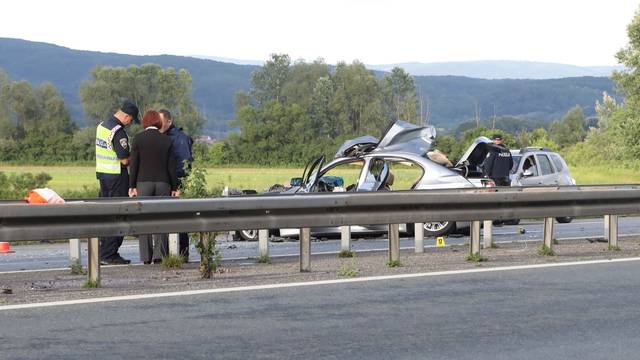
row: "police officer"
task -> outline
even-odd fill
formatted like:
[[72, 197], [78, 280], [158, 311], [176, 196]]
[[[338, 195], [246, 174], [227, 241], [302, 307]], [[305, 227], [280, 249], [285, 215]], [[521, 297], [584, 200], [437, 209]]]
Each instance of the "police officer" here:
[[[125, 100], [119, 110], [109, 119], [100, 123], [97, 127], [96, 134], [96, 175], [100, 185], [100, 197], [128, 197], [129, 178], [128, 169], [130, 149], [128, 136], [124, 127], [134, 122], [139, 123], [138, 115], [139, 111], [137, 105]], [[121, 257], [118, 252], [123, 240], [123, 236], [100, 237], [100, 256], [102, 265], [113, 264], [127, 264], [131, 261]]]
[[494, 134], [492, 137], [493, 142], [493, 146], [491, 146], [483, 165], [484, 172], [485, 176], [491, 178], [497, 186], [510, 186], [510, 180], [509, 176], [513, 163], [511, 152], [503, 143], [502, 135], [498, 134]]
[[[161, 132], [171, 137], [172, 141], [171, 151], [177, 167], [176, 172], [178, 179], [179, 188], [182, 182], [187, 175], [193, 161], [192, 152], [192, 139], [173, 123], [172, 115], [168, 109], [161, 109], [159, 112], [161, 116], [163, 124]], [[188, 262], [189, 254], [189, 238], [187, 233], [179, 233], [179, 252], [183, 257], [185, 262]]]

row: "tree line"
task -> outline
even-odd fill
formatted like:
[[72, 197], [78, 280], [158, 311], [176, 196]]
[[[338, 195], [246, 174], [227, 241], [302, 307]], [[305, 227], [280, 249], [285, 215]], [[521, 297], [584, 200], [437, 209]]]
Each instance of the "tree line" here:
[[[231, 123], [238, 131], [212, 146], [198, 144], [195, 149], [196, 158], [206, 165], [303, 165], [308, 159], [321, 153], [332, 156], [335, 149], [346, 139], [367, 134], [379, 136], [392, 121], [399, 119], [415, 123], [424, 122], [413, 77], [398, 67], [384, 74], [369, 71], [358, 61], [331, 66], [320, 60], [309, 62], [301, 60], [292, 62], [287, 54], [273, 54], [263, 66], [253, 71], [250, 88], [235, 95], [235, 118]], [[90, 78], [81, 85], [80, 94], [86, 118], [85, 129], [74, 124], [58, 90], [50, 82], [35, 86], [23, 81], [14, 81], [0, 69], [0, 161], [15, 161], [33, 163], [51, 163], [89, 161], [94, 157], [94, 126], [112, 114], [123, 99], [130, 99], [138, 103], [142, 111], [150, 108], [167, 107], [176, 115], [177, 123], [192, 135], [199, 134], [207, 120], [198, 111], [192, 99], [192, 80], [188, 71], [147, 64], [142, 66], [114, 67], [98, 66], [91, 71]], [[586, 118], [580, 105], [570, 109], [562, 118], [552, 122], [535, 121], [505, 116], [472, 120], [459, 126], [452, 133], [438, 135], [437, 147], [455, 161], [476, 136], [502, 133], [510, 147], [542, 146], [561, 151], [571, 164], [592, 164], [599, 162], [624, 166], [638, 166], [640, 123], [637, 115], [640, 109], [640, 72], [637, 65], [640, 57], [640, 21], [637, 14], [628, 29], [630, 43], [616, 55], [626, 70], [614, 74], [613, 78], [625, 99], [623, 103], [606, 93], [594, 105], [596, 117]]]
[[[0, 161], [11, 162], [48, 164], [86, 162], [93, 160], [95, 155], [95, 125], [109, 118], [118, 108], [125, 98], [136, 102], [142, 112], [148, 109], [166, 108], [171, 110], [178, 123], [188, 133], [192, 135], [199, 134], [207, 120], [198, 111], [191, 97], [192, 85], [191, 76], [187, 71], [161, 67], [153, 64], [146, 64], [141, 66], [119, 67], [110, 67], [98, 66], [92, 70], [90, 79], [82, 83], [80, 93], [85, 114], [86, 127], [80, 127], [74, 123], [59, 91], [50, 82], [35, 86], [25, 81], [17, 81], [10, 79], [6, 72], [0, 70]], [[129, 130], [132, 135], [141, 129], [138, 125]]]

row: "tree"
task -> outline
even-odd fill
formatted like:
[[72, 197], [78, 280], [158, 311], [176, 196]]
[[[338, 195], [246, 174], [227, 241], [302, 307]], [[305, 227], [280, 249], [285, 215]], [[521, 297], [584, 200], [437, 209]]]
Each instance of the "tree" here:
[[279, 101], [283, 101], [282, 91], [289, 75], [291, 60], [289, 56], [285, 54], [272, 54], [270, 59], [266, 61], [264, 65], [253, 73], [251, 79], [252, 87], [251, 94], [256, 100], [258, 104], [263, 104], [272, 100]]
[[394, 67], [391, 72], [383, 77], [383, 86], [388, 107], [392, 113], [388, 116], [393, 119], [399, 119], [411, 122], [417, 122], [418, 118], [417, 110], [418, 106], [416, 93], [416, 89], [413, 78], [406, 72], [402, 68]]
[[80, 94], [88, 124], [92, 126], [106, 119], [114, 113], [125, 99], [133, 101], [139, 108], [142, 113], [151, 109], [167, 108], [171, 111], [175, 122], [182, 127], [191, 135], [199, 134], [207, 120], [198, 112], [192, 97], [192, 78], [188, 71], [182, 69], [178, 71], [172, 68], [163, 68], [155, 64], [145, 64], [141, 66], [119, 67], [108, 67], [98, 66], [92, 70], [90, 80], [83, 82], [80, 88]]
[[564, 147], [583, 141], [586, 135], [585, 126], [585, 119], [581, 106], [575, 106], [568, 111], [560, 121], [554, 121], [550, 128], [550, 135], [552, 140], [556, 142], [559, 146]]

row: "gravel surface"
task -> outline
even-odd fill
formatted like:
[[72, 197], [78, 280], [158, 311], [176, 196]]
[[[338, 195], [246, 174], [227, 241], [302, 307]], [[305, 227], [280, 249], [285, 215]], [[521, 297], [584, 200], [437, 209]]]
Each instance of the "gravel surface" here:
[[585, 240], [564, 241], [554, 247], [555, 256], [541, 256], [536, 253], [541, 242], [501, 244], [499, 248], [481, 250], [482, 254], [488, 261], [478, 263], [466, 261], [468, 246], [455, 246], [439, 249], [426, 249], [424, 254], [416, 254], [412, 251], [402, 251], [400, 258], [402, 267], [390, 268], [385, 265], [388, 256], [386, 252], [370, 252], [359, 254], [354, 258], [338, 258], [334, 255], [316, 255], [311, 258], [311, 272], [303, 273], [299, 272], [299, 261], [297, 257], [274, 258], [271, 264], [259, 264], [252, 260], [223, 261], [221, 272], [206, 280], [200, 279], [196, 263], [185, 264], [182, 269], [167, 269], [159, 265], [114, 266], [102, 268], [102, 287], [97, 289], [86, 289], [82, 287], [86, 280], [86, 275], [72, 275], [70, 271], [52, 271], [5, 273], [0, 274], [0, 305], [16, 304], [135, 294], [258, 285], [342, 278], [338, 274], [340, 267], [357, 271], [357, 277], [465, 269], [480, 267], [490, 267], [631, 257], [640, 256], [640, 238], [632, 238], [620, 243], [621, 251], [607, 251], [607, 243]]

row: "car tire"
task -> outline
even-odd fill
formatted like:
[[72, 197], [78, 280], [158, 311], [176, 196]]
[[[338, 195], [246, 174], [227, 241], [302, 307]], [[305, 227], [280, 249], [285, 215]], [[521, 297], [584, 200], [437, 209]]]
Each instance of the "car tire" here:
[[236, 232], [239, 238], [243, 241], [258, 241], [258, 230], [241, 230]]
[[456, 228], [456, 223], [452, 221], [447, 221], [443, 222], [432, 222], [424, 223], [424, 237], [432, 237], [445, 236], [455, 232]]
[[566, 224], [567, 223], [571, 223], [573, 219], [573, 217], [557, 217], [556, 219], [558, 223]]

